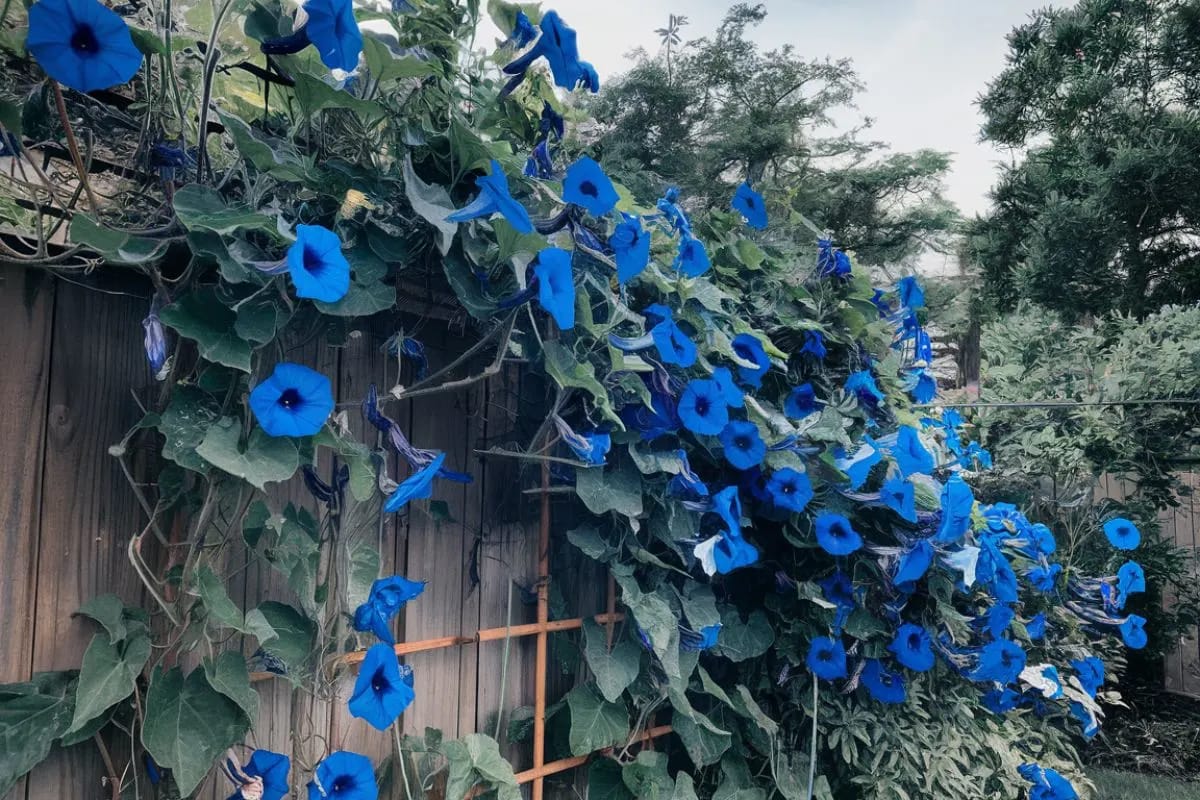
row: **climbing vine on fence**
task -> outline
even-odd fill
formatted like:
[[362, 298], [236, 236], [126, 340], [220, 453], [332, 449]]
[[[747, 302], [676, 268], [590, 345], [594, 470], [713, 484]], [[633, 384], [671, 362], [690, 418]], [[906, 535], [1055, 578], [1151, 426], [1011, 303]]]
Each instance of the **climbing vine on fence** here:
[[[65, 204], [71, 248], [48, 249], [40, 215], [27, 231], [38, 266], [65, 267], [72, 259], [146, 274], [155, 291], [144, 323], [147, 360], [161, 388], [139, 423], [111, 451], [132, 476], [131, 445], [151, 440], [162, 460], [149, 485], [130, 479], [146, 524], [129, 538], [128, 555], [152, 602], [140, 610], [100, 596], [79, 611], [97, 625], [79, 668], [0, 688], [0, 791], [59, 746], [79, 744], [111, 724], [135, 734], [133, 794], [193, 793], [218, 763], [240, 798], [278, 798], [303, 785], [314, 798], [375, 798], [378, 765], [296, 730], [293, 753], [241, 750], [257, 713], [252, 671], [331, 697], [338, 670], [358, 670], [349, 712], [397, 736], [391, 783], [414, 796], [442, 769], [451, 800], [479, 785], [509, 799], [518, 793], [512, 769], [484, 733], [455, 742], [399, 736], [398, 717], [423, 699], [421, 677], [396, 659], [392, 620], [406, 603], [422, 603], [420, 577], [381, 575], [374, 539], [381, 517], [409, 513], [442, 481], [472, 481], [390, 414], [398, 400], [472, 384], [508, 361], [545, 375], [551, 388], [539, 430], [513, 457], [548, 465], [553, 483], [576, 497], [582, 522], [557, 534], [613, 574], [628, 620], [616, 642], [586, 624], [579, 643], [591, 676], [552, 710], [572, 755], [626, 744], [651, 716], [675, 731], [665, 748], [593, 759], [587, 777], [594, 797], [752, 798], [1075, 797], [1072, 735], [1093, 735], [1101, 719], [1106, 657], [1145, 643], [1142, 618], [1121, 611], [1145, 580], [1126, 552], [1138, 546], [1137, 528], [1117, 518], [1103, 526], [1113, 554], [1100, 577], [1056, 563], [1054, 533], [1009, 506], [976, 504], [969, 479], [990, 460], [959, 415], [913, 409], [935, 397], [922, 291], [914, 278], [876, 288], [868, 271], [764, 185], [742, 184], [725, 209], [696, 211], [670, 186], [647, 208], [610, 180], [574, 128], [585, 120], [568, 93], [600, 89], [586, 40], [553, 11], [491, 0], [486, 11], [508, 38], [483, 51], [479, 2], [416, 0], [373, 12], [339, 0], [309, 0], [296, 16], [270, 2], [112, 12], [95, 0], [37, 0], [22, 21], [34, 92], [4, 107], [5, 146], [18, 152], [47, 131], [64, 136], [77, 168], [76, 201], [42, 174], [22, 183], [34, 207]], [[388, 345], [418, 376], [414, 385], [374, 388], [351, 409], [336, 410], [329, 376], [286, 359], [287, 337], [339, 337], [360, 319], [391, 316], [412, 292], [434, 288], [468, 315], [479, 342], [463, 365], [488, 364], [479, 372], [427, 371], [421, 337], [400, 329]], [[284, 574], [297, 600], [240, 608], [228, 594], [223, 554], [239, 540]], [[140, 182], [89, 178], [76, 125], [84, 105], [113, 157], [137, 165]], [[322, 513], [274, 504], [266, 488], [300, 473]], [[352, 436], [342, 412], [363, 414], [371, 435]], [[218, 646], [234, 633], [250, 641], [251, 657]], [[109, 91], [108, 107], [78, 92]]]

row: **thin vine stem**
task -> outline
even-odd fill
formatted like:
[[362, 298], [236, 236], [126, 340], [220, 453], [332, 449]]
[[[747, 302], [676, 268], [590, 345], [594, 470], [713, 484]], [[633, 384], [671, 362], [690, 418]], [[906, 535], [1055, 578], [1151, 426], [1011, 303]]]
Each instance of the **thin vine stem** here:
[[815, 784], [817, 749], [818, 725], [819, 683], [818, 677], [814, 673], [812, 680], [813, 711], [812, 716], [812, 733], [811, 737], [807, 793], [807, 800], [812, 800], [814, 794]]
[[54, 94], [56, 107], [67, 141], [68, 149], [80, 181], [88, 197], [91, 209], [95, 214], [99, 209], [99, 204], [88, 181], [86, 169], [79, 151], [78, 143], [69, 119], [64, 97], [59, 83], [53, 79], [48, 79]]

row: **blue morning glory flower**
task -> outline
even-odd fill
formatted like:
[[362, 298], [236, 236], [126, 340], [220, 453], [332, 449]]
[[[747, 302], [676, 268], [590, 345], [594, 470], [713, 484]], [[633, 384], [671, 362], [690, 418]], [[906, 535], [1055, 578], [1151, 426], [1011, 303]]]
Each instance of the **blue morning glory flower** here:
[[774, 471], [765, 486], [775, 507], [795, 513], [802, 512], [813, 498], [814, 494], [810, 480], [806, 474], [789, 467], [785, 467]]
[[332, 303], [342, 299], [350, 288], [350, 266], [341, 249], [341, 242], [337, 235], [322, 226], [301, 224], [296, 227], [297, 239], [289, 248], [287, 254], [287, 266], [298, 297]]
[[568, 439], [568, 443], [577, 457], [593, 466], [603, 466], [606, 462], [606, 457], [611, 448], [611, 434], [603, 432], [592, 432], [581, 435], [582, 443], [576, 443]]
[[660, 436], [675, 432], [680, 425], [676, 399], [670, 394], [655, 385], [656, 381], [646, 380], [652, 403], [648, 406], [638, 403], [631, 403], [621, 407], [620, 414], [623, 423], [630, 428], [639, 432], [643, 441], [649, 442]]
[[50, 77], [79, 92], [91, 92], [128, 82], [140, 69], [144, 57], [133, 42], [128, 26], [116, 13], [95, 0], [40, 0], [29, 8], [26, 48]]
[[1094, 698], [1105, 682], [1105, 666], [1102, 660], [1094, 656], [1089, 656], [1083, 659], [1071, 661], [1071, 666], [1076, 672], [1077, 678], [1087, 694]]
[[766, 446], [759, 433], [757, 426], [747, 421], [731, 420], [719, 434], [726, 461], [736, 469], [747, 470], [760, 465], [766, 454]]
[[397, 512], [412, 500], [426, 499], [432, 496], [432, 485], [447, 455], [443, 452], [438, 454], [430, 464], [415, 472], [398, 485], [396, 490], [389, 496], [384, 505], [384, 510], [388, 512]]
[[806, 330], [804, 334], [805, 339], [800, 351], [801, 354], [807, 354], [811, 355], [818, 360], [822, 360], [826, 357], [827, 352], [823, 337], [819, 331], [811, 330]]
[[475, 182], [480, 191], [479, 195], [471, 203], [446, 217], [449, 222], [459, 223], [482, 217], [487, 217], [497, 212], [501, 213], [517, 232], [524, 234], [532, 234], [535, 229], [526, 209], [511, 196], [507, 178], [499, 162], [492, 159], [490, 174], [476, 176]]
[[142, 322], [144, 335], [143, 340], [144, 349], [151, 369], [157, 378], [166, 362], [167, 356], [167, 344], [165, 330], [157, 314], [153, 309]]
[[547, 248], [539, 252], [532, 267], [538, 282], [538, 300], [543, 309], [552, 316], [559, 328], [563, 330], [573, 329], [575, 322], [575, 302], [576, 292], [572, 270], [570, 253], [559, 248]]
[[698, 633], [680, 626], [679, 630], [680, 642], [680, 649], [685, 652], [698, 652], [710, 649], [717, 644], [719, 633], [722, 627], [720, 623], [703, 627]]
[[1008, 560], [991, 537], [983, 537], [980, 543], [980, 555], [977, 565], [978, 575], [981, 583], [987, 587], [993, 596], [1001, 603], [1015, 603], [1018, 598], [1018, 588], [1016, 576]]
[[526, 46], [536, 38], [538, 34], [537, 28], [528, 17], [523, 10], [518, 9], [516, 14], [514, 27], [510, 35], [509, 40], [515, 47], [522, 48]]
[[1081, 733], [1085, 741], [1093, 738], [1098, 732], [1100, 728], [1099, 721], [1093, 712], [1082, 704], [1078, 702], [1070, 702], [1069, 707], [1070, 712], [1081, 724], [1082, 728]]
[[886, 506], [896, 512], [901, 518], [914, 523], [918, 520], [915, 503], [915, 488], [910, 481], [900, 478], [891, 478], [884, 483], [881, 492], [881, 498]]
[[502, 96], [506, 96], [518, 87], [536, 58], [544, 57], [550, 67], [556, 85], [569, 91], [582, 84], [595, 93], [599, 91], [599, 78], [592, 64], [579, 60], [576, 32], [562, 21], [556, 11], [546, 11], [541, 20], [541, 36], [529, 50], [502, 69], [505, 73], [514, 76], [503, 89]]
[[748, 182], [743, 182], [736, 191], [731, 202], [731, 207], [742, 215], [750, 227], [760, 230], [765, 229], [768, 223], [766, 206], [763, 196], [759, 193], [753, 190]]
[[809, 382], [793, 388], [785, 400], [784, 407], [785, 415], [793, 419], [802, 418], [821, 409], [824, 405], [815, 399], [815, 391]]
[[249, 406], [263, 431], [273, 437], [283, 436], [298, 437], [313, 435], [322, 428], [335, 407], [330, 382], [326, 377], [302, 365], [284, 362], [276, 365], [273, 373], [250, 393]]
[[994, 639], [1002, 638], [1007, 631], [1015, 617], [1015, 613], [1010, 606], [1000, 603], [991, 606], [982, 618], [975, 620], [982, 624], [982, 630], [989, 634]]
[[1131, 614], [1119, 626], [1120, 634], [1126, 646], [1136, 650], [1144, 648], [1148, 640], [1144, 627], [1147, 620], [1142, 616], [1135, 614]]
[[382, 641], [394, 646], [395, 640], [390, 628], [390, 622], [407, 603], [421, 594], [426, 582], [412, 581], [398, 575], [378, 579], [373, 582], [367, 600], [355, 610], [353, 621], [354, 629], [361, 632], [371, 631]]
[[594, 217], [602, 217], [613, 209], [618, 201], [619, 197], [611, 181], [596, 161], [585, 154], [568, 167], [563, 183], [563, 200], [584, 208]]
[[726, 402], [720, 388], [715, 381], [704, 379], [694, 379], [689, 382], [680, 397], [677, 410], [683, 425], [695, 434], [717, 436], [729, 422]]
[[554, 134], [557, 139], [561, 141], [564, 137], [565, 133], [565, 122], [563, 116], [559, 114], [547, 100], [543, 100], [543, 107], [539, 121], [539, 133], [541, 137], [548, 139], [551, 134]]
[[892, 449], [892, 453], [903, 477], [908, 477], [915, 474], [929, 475], [934, 469], [935, 465], [933, 457], [925, 447], [921, 441], [917, 430], [911, 426], [901, 426], [898, 431], [895, 445]]
[[1017, 769], [1023, 778], [1033, 785], [1030, 791], [1029, 800], [1078, 800], [1078, 795], [1071, 784], [1056, 771], [1048, 768], [1043, 768], [1035, 764], [1023, 764]]
[[740, 527], [741, 505], [737, 487], [733, 486], [720, 490], [713, 498], [711, 510], [719, 516], [725, 524], [725, 531], [695, 546], [694, 553], [706, 574], [711, 575], [716, 573], [727, 574], [737, 569], [757, 562], [759, 555], [757, 549], [742, 537]]
[[982, 702], [985, 708], [997, 715], [1002, 715], [1018, 707], [1024, 697], [1019, 693], [1007, 687], [1002, 689], [991, 689], [983, 695]]
[[1036, 641], [1041, 639], [1045, 636], [1047, 624], [1047, 620], [1044, 613], [1038, 612], [1026, 625], [1026, 630], [1031, 640]]
[[910, 371], [905, 382], [905, 387], [915, 402], [924, 404], [932, 402], [936, 398], [938, 389], [936, 379], [929, 371], [923, 368], [919, 368]]
[[664, 318], [651, 329], [650, 334], [653, 342], [663, 363], [675, 365], [684, 368], [690, 367], [696, 362], [697, 356], [696, 346], [671, 318]]
[[924, 539], [918, 541], [900, 557], [896, 573], [893, 579], [894, 584], [901, 585], [913, 582], [923, 577], [931, 566], [934, 553], [932, 545], [929, 541]]
[[1026, 665], [1026, 653], [1018, 644], [1005, 639], [999, 639], [984, 646], [979, 654], [977, 664], [970, 674], [971, 679], [980, 682], [994, 682], [1005, 684], [1014, 682]]
[[1129, 560], [1119, 568], [1117, 576], [1117, 609], [1123, 609], [1129, 596], [1133, 594], [1145, 592], [1146, 588], [1145, 574], [1141, 566], [1135, 562]]
[[806, 660], [806, 664], [809, 670], [820, 679], [831, 681], [847, 677], [847, 667], [845, 650], [842, 640], [823, 636], [814, 638], [810, 644]]
[[933, 360], [932, 342], [928, 333], [923, 329], [917, 331], [914, 347], [916, 360], [921, 361], [929, 362]]
[[688, 234], [681, 237], [677, 256], [674, 263], [674, 269], [689, 278], [697, 278], [710, 268], [711, 264], [706, 248], [702, 242]]
[[1056, 542], [1052, 531], [1045, 525], [1041, 523], [1034, 523], [1025, 531], [1025, 535], [1033, 552], [1049, 556], [1056, 552]]
[[832, 242], [827, 239], [818, 239], [818, 248], [817, 271], [821, 277], [830, 277], [843, 278], [851, 274], [852, 268], [849, 256], [843, 251], [832, 246]]
[[290, 769], [290, 759], [285, 755], [259, 749], [254, 752], [246, 765], [240, 769], [230, 760], [226, 761], [225, 772], [239, 787], [230, 800], [248, 800], [252, 797], [262, 800], [281, 800], [289, 793], [288, 776]]
[[1031, 585], [1040, 592], [1047, 594], [1054, 593], [1056, 581], [1062, 570], [1061, 564], [1049, 564], [1044, 566], [1040, 565], [1029, 570], [1027, 574]]
[[842, 515], [826, 511], [819, 513], [814, 522], [814, 527], [818, 544], [828, 553], [835, 556], [843, 556], [851, 554], [862, 547], [862, 539], [858, 532], [854, 530], [849, 519]]
[[378, 642], [368, 650], [360, 669], [353, 692], [348, 704], [351, 715], [365, 720], [378, 730], [386, 730], [412, 702], [415, 697], [410, 670], [403, 677], [396, 654], [390, 645]]
[[669, 187], [666, 191], [664, 197], [659, 199], [656, 203], [656, 207], [673, 233], [679, 233], [685, 238], [690, 237], [691, 233], [690, 223], [685, 212], [678, 206], [679, 192], [678, 187]]
[[1102, 528], [1112, 546], [1120, 550], [1133, 550], [1140, 544], [1140, 531], [1130, 520], [1123, 518], [1115, 518], [1106, 522]]
[[970, 527], [972, 510], [974, 505], [974, 497], [970, 488], [959, 474], [953, 474], [947, 479], [941, 495], [942, 518], [936, 537], [936, 541], [945, 543], [958, 542]]
[[925, 303], [925, 298], [924, 293], [916, 277], [912, 276], [905, 276], [899, 281], [898, 289], [901, 305], [914, 310], [924, 307]]
[[303, 7], [309, 18], [304, 26], [308, 36], [326, 67], [351, 72], [357, 68], [363, 42], [354, 14], [351, 0], [307, 0]]
[[869, 408], [875, 408], [885, 397], [876, 384], [873, 376], [867, 369], [851, 374], [847, 379], [844, 390], [858, 399], [859, 403]]
[[906, 691], [903, 677], [899, 674], [887, 671], [879, 659], [868, 659], [862, 671], [861, 678], [862, 685], [866, 688], [873, 699], [886, 704], [902, 704], [906, 698]]
[[617, 224], [609, 240], [609, 244], [612, 248], [617, 266], [618, 282], [623, 285], [641, 273], [649, 263], [651, 242], [651, 235], [641, 227], [640, 217], [622, 213], [623, 221]]
[[933, 668], [935, 662], [935, 658], [929, 634], [923, 627], [910, 623], [905, 623], [900, 626], [888, 648], [894, 655], [899, 663], [906, 668], [915, 672], [926, 672]]
[[378, 791], [376, 779], [370, 760], [365, 756], [345, 751], [337, 751], [330, 754], [318, 764], [313, 779], [308, 785], [308, 800], [378, 800]]
[[740, 360], [749, 365], [739, 364], [738, 368], [739, 376], [743, 382], [755, 388], [761, 388], [762, 379], [770, 369], [770, 360], [760, 339], [752, 334], [744, 333], [736, 335], [732, 341], [732, 346], [735, 353]]
[[715, 367], [712, 373], [712, 379], [718, 386], [727, 405], [732, 408], [743, 408], [745, 404], [744, 393], [734, 382], [732, 374], [727, 367]]
[[549, 149], [549, 139], [543, 139], [535, 145], [530, 155], [527, 159], [523, 172], [526, 177], [536, 178], [545, 180], [554, 177], [554, 168], [552, 159]]
[[701, 500], [709, 495], [709, 489], [692, 469], [687, 454], [687, 450], [679, 449], [674, 452], [680, 460], [680, 471], [672, 477], [668, 485], [668, 491], [674, 496], [690, 500]]

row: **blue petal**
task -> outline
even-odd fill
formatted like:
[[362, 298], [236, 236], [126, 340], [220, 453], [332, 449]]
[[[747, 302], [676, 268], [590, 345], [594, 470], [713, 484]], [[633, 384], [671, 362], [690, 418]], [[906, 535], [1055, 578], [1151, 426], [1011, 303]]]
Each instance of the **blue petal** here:
[[284, 436], [299, 437], [313, 435], [321, 429], [333, 410], [334, 404], [330, 382], [326, 377], [304, 366], [285, 362], [277, 365], [271, 376], [261, 383], [250, 393], [249, 404], [261, 428], [270, 436]]
[[539, 302], [543, 309], [552, 316], [560, 329], [569, 330], [573, 328], [575, 323], [575, 306], [576, 292], [571, 265], [571, 255], [567, 251], [557, 248], [547, 248], [539, 252], [533, 269], [538, 281], [538, 294]]
[[341, 242], [337, 235], [322, 226], [310, 225], [297, 225], [297, 240], [290, 247], [287, 254], [288, 269], [298, 297], [312, 299], [330, 303], [339, 301], [347, 294], [350, 284], [350, 266], [341, 249]]
[[611, 181], [605, 174], [599, 164], [589, 156], [583, 156], [568, 167], [563, 183], [563, 199], [570, 203], [583, 207], [594, 217], [600, 217], [611, 211], [618, 201], [619, 197]]

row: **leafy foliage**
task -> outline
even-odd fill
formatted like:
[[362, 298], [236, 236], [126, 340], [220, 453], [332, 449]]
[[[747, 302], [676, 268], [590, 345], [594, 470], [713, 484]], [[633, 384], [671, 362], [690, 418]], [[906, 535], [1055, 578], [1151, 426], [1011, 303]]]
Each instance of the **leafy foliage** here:
[[969, 225], [969, 247], [995, 300], [1006, 309], [1024, 297], [1073, 317], [1117, 310], [1143, 316], [1166, 303], [1192, 302], [1200, 296], [1195, 238], [1198, 182], [1194, 157], [1200, 131], [1193, 109], [1200, 77], [1194, 54], [1200, 39], [1194, 2], [1083, 0], [1072, 7], [1041, 10], [1009, 34], [1009, 64], [983, 94], [984, 136], [997, 144], [1022, 149], [1024, 159], [1005, 169], [993, 191], [993, 211]]
[[[519, 362], [546, 392], [532, 436], [504, 454], [543, 464], [582, 521], [565, 539], [613, 575], [627, 616], [613, 640], [589, 624], [580, 649], [596, 680], [577, 683], [549, 715], [550, 751], [580, 755], [611, 747], [619, 758], [589, 768], [598, 796], [761, 800], [778, 788], [785, 798], [829, 798], [1016, 798], [1026, 788], [1015, 767], [1025, 758], [1070, 770], [1074, 752], [1061, 729], [1073, 702], [1099, 711], [1090, 693], [1068, 684], [1056, 696], [1028, 677], [983, 675], [989, 637], [1064, 672], [1073, 657], [1115, 649], [1100, 632], [1123, 621], [1099, 609], [1099, 589], [1071, 609], [1034, 591], [1025, 575], [1048, 554], [1030, 548], [1030, 522], [1017, 514], [994, 524], [961, 477], [975, 469], [953, 418], [918, 414], [909, 392], [921, 375], [923, 323], [914, 285], [877, 290], [867, 271], [802, 218], [810, 213], [869, 261], [902, 261], [953, 221], [937, 190], [946, 157], [931, 153], [878, 158], [852, 135], [824, 139], [809, 135], [858, 89], [848, 64], [757, 51], [746, 31], [764, 18], [762, 8], [736, 5], [714, 37], [683, 46], [674, 19], [665, 78], [649, 59], [592, 110], [614, 125], [591, 149], [633, 188], [615, 184], [586, 155], [582, 137], [555, 134], [561, 102], [540, 66], [497, 73], [515, 54], [508, 43], [490, 56], [472, 49], [481, 4], [426, 0], [415, 13], [370, 13], [387, 31], [365, 34], [359, 75], [335, 81], [314, 51], [281, 52], [291, 24], [273, 4], [214, 14], [200, 74], [170, 44], [174, 24], [162, 26], [163, 46], [146, 64], [153, 80], [133, 85], [151, 142], [128, 143], [132, 164], [178, 152], [177, 163], [115, 193], [132, 200], [76, 217], [70, 228], [100, 261], [132, 265], [155, 291], [145, 324], [148, 359], [163, 391], [113, 454], [124, 460], [134, 439], [162, 452], [165, 467], [149, 485], [134, 484], [149, 520], [128, 551], [164, 631], [106, 599], [82, 610], [102, 625], [78, 673], [3, 689], [4, 737], [50, 720], [5, 763], [4, 782], [28, 769], [51, 743], [125, 705], [138, 743], [184, 795], [196, 789], [225, 749], [245, 739], [255, 713], [249, 665], [325, 700], [338, 697], [336, 667], [372, 633], [386, 639], [397, 590], [375, 589], [380, 557], [365, 551], [381, 518], [428, 499], [434, 480], [469, 480], [386, 415], [394, 400], [466, 386], [442, 372], [360, 399], [371, 434], [356, 440], [335, 407], [327, 378], [284, 357], [311, 342], [337, 345], [378, 319], [393, 325], [415, 292], [467, 320], [496, 368]], [[390, 780], [416, 757], [420, 787], [444, 768], [449, 800], [459, 800], [478, 785], [514, 800], [517, 780], [493, 739], [478, 734], [450, 743], [433, 731], [399, 740]], [[239, 542], [284, 576], [292, 597], [241, 609], [222, 585], [227, 553]], [[732, 173], [761, 187], [782, 235], [748, 230], [728, 207]], [[562, 27], [534, 43], [560, 86], [595, 85]], [[900, 672], [892, 638], [901, 621], [924, 628], [941, 657], [930, 672]], [[805, 666], [811, 642], [828, 635], [843, 641], [851, 668], [831, 692]], [[617, 276], [616, 226], [635, 222], [650, 248], [635, 274]], [[302, 719], [292, 733], [297, 768], [312, 770], [329, 744]], [[1035, 714], [986, 712], [980, 696], [993, 683], [1010, 684]], [[320, 513], [277, 502], [266, 488], [300, 473]], [[364, 698], [405, 681], [384, 644], [371, 656], [393, 671], [363, 672]], [[675, 730], [664, 751], [630, 754], [652, 713]], [[562, 18], [493, 0], [488, 11], [513, 27], [523, 13], [548, 27]], [[141, 544], [170, 530], [171, 565], [148, 564]], [[897, 563], [925, 546], [929, 563], [914, 581], [896, 580]], [[1035, 610], [1054, 619], [1046, 638], [1026, 635]], [[251, 64], [255, 43], [270, 39], [270, 71]], [[423, 348], [402, 335], [392, 340], [398, 355], [416, 360]], [[220, 647], [234, 631], [246, 636], [252, 657]], [[849, 167], [817, 169], [815, 159], [848, 156]], [[387, 473], [397, 455], [410, 467], [400, 483]], [[741, 447], [758, 462], [734, 466], [731, 452]], [[1016, 620], [988, 633], [989, 614]], [[150, 637], [158, 656], [144, 681]]]

